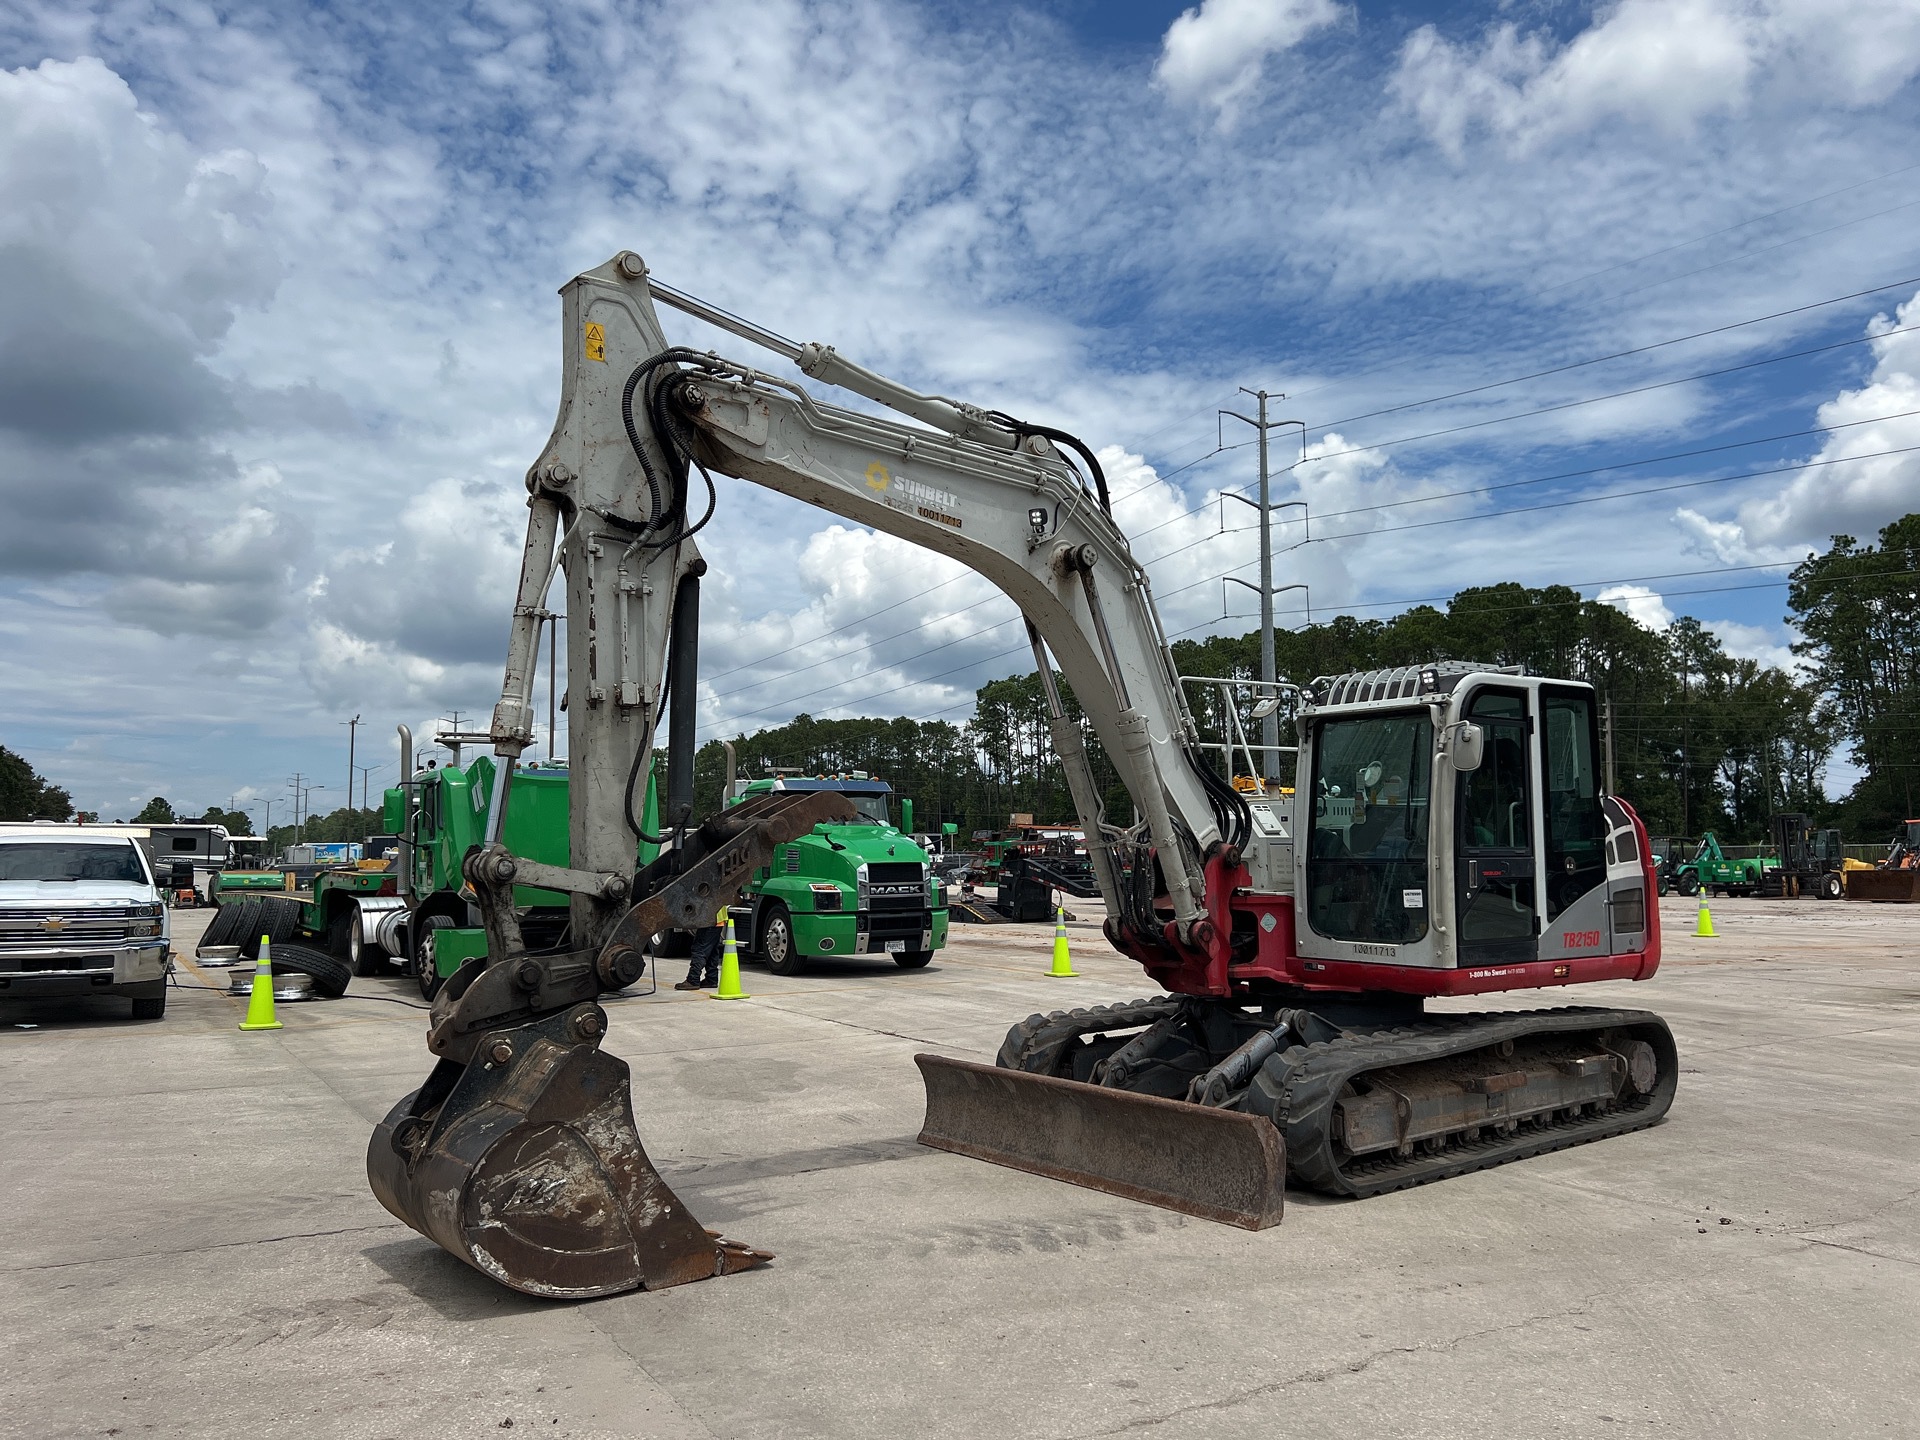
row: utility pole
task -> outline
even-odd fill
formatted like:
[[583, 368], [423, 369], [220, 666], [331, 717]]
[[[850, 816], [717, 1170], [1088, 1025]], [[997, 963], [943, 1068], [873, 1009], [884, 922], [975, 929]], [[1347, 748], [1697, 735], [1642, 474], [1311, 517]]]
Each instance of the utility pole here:
[[1610, 695], [1603, 699], [1604, 735], [1605, 792], [1608, 796], [1617, 794], [1615, 782], [1614, 718]]
[[361, 721], [361, 716], [357, 713], [350, 721], [343, 722], [349, 729], [349, 782], [346, 793], [346, 802], [349, 809], [353, 809], [353, 802], [356, 767], [355, 763], [356, 753], [357, 726]]
[[[1235, 580], [1247, 588], [1255, 589], [1260, 598], [1261, 680], [1270, 688], [1277, 680], [1273, 609], [1273, 588], [1271, 520], [1274, 510], [1298, 507], [1307, 512], [1305, 500], [1283, 502], [1276, 506], [1271, 502], [1268, 435], [1271, 429], [1293, 426], [1300, 427], [1303, 456], [1306, 428], [1303, 421], [1268, 419], [1268, 401], [1286, 396], [1243, 387], [1239, 390], [1257, 400], [1257, 417], [1249, 417], [1231, 409], [1218, 412], [1221, 417], [1231, 417], [1253, 426], [1257, 430], [1259, 461], [1259, 497], [1257, 503], [1233, 492], [1222, 492], [1256, 509], [1259, 514], [1259, 583], [1257, 587]], [[1261, 757], [1263, 778], [1275, 782], [1278, 778], [1279, 720], [1277, 710], [1262, 717]], [[1299, 584], [1281, 589], [1307, 588]]]
[[361, 810], [370, 809], [370, 788], [369, 784], [370, 774], [376, 770], [384, 768], [384, 764], [356, 768], [359, 773], [361, 788]]
[[294, 844], [300, 844], [302, 835], [302, 772], [296, 772], [289, 782], [293, 792], [294, 827], [295, 831]]

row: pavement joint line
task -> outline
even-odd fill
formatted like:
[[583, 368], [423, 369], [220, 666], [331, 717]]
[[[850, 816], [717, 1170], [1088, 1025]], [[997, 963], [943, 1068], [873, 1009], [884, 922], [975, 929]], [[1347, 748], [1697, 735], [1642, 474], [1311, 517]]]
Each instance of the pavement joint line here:
[[213, 984], [214, 977], [201, 968], [194, 959], [182, 952], [175, 956], [194, 974], [207, 983], [207, 988], [229, 999], [230, 1006], [237, 1005], [242, 997], [234, 996], [228, 988]]
[[182, 1256], [234, 1248], [283, 1243], [293, 1240], [392, 1230], [411, 1231], [411, 1227], [397, 1221], [389, 1221], [382, 1224], [344, 1227], [316, 1232], [301, 1232], [239, 1240], [214, 1242], [204, 1245], [165, 1250], [148, 1248], [131, 1255], [113, 1255], [0, 1269], [0, 1274], [17, 1275], [105, 1264], [119, 1264], [165, 1256]]
[[762, 1002], [764, 1008], [797, 1017], [858, 1030], [865, 1033], [901, 1039], [914, 1044], [927, 1045], [937, 1045], [943, 1042], [874, 1027], [861, 1025], [854, 1022], [811, 1014], [803, 1010], [786, 1009], [770, 1003]]
[[[1863, 1215], [1790, 1227], [1780, 1222], [1755, 1223], [1752, 1217], [1729, 1216], [1740, 1233], [1751, 1233], [1765, 1238], [1794, 1240], [1806, 1245], [1824, 1245], [1898, 1263], [1920, 1266], [1920, 1262], [1826, 1239], [1807, 1232], [1866, 1222], [1920, 1195], [1920, 1188], [1916, 1188]], [[1627, 1206], [1685, 1218], [1691, 1223], [1699, 1218], [1697, 1212], [1705, 1207], [1679, 1205], [1642, 1196], [1621, 1194], [1617, 1189], [1600, 1188], [1562, 1177], [1540, 1176], [1541, 1183], [1575, 1191], [1593, 1200], [1614, 1201]]]
[[1141, 1416], [1116, 1427], [1083, 1433], [1069, 1440], [1090, 1440], [1155, 1428], [1197, 1413], [1235, 1408], [1302, 1384], [1322, 1383], [1339, 1377], [1360, 1374], [1379, 1361], [1399, 1355], [1415, 1355], [1425, 1353], [1448, 1353], [1471, 1341], [1548, 1322], [1590, 1315], [1599, 1298], [1596, 1294], [1569, 1309], [1528, 1316], [1516, 1321], [1471, 1331], [1444, 1340], [1383, 1347], [1346, 1362], [1321, 1366], [1212, 1400], [1196, 1402], [1151, 1416]]
[[[1818, 1032], [1806, 1027], [1798, 1027], [1792, 1032], [1796, 1036], [1809, 1039], [1830, 1040], [1877, 1034], [1908, 1029], [1920, 1024], [1920, 1015], [1912, 1020], [1834, 1032]], [[1685, 1056], [1732, 1054], [1768, 1048], [1777, 1048], [1781, 1042], [1778, 1037], [1712, 1047], [1689, 1043], [1685, 1048]], [[1791, 1068], [1797, 1071], [1803, 1068], [1796, 1065]]]
[[1864, 1247], [1790, 1231], [1774, 1232], [1799, 1241], [1804, 1245], [1835, 1249], [1871, 1258], [1920, 1269], [1920, 1260], [1894, 1255]]
[[584, 1307], [574, 1306], [572, 1311], [588, 1328], [602, 1337], [630, 1362], [635, 1370], [672, 1402], [690, 1424], [697, 1426], [702, 1435], [717, 1438], [714, 1431], [688, 1409], [687, 1404], [645, 1366], [626, 1344]]

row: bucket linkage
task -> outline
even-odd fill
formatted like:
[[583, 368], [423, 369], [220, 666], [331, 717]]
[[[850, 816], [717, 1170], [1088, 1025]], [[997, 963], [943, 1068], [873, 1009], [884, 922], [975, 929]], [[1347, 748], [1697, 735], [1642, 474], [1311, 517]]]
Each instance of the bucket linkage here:
[[[685, 1283], [762, 1264], [773, 1256], [709, 1232], [693, 1217], [648, 1160], [634, 1121], [629, 1066], [600, 1049], [608, 1024], [598, 997], [640, 977], [646, 943], [666, 928], [706, 926], [777, 846], [851, 812], [844, 797], [824, 791], [757, 796], [716, 816], [632, 880], [561, 869], [512, 856], [497, 844], [473, 850], [464, 866], [487, 924], [489, 955], [469, 961], [446, 980], [431, 1008], [427, 1046], [440, 1060], [422, 1088], [402, 1099], [374, 1130], [366, 1163], [372, 1190], [391, 1213], [459, 1258], [512, 1289], [542, 1297], [585, 1298]], [[515, 884], [639, 897], [597, 950], [534, 953], [525, 946], [511, 903]]]

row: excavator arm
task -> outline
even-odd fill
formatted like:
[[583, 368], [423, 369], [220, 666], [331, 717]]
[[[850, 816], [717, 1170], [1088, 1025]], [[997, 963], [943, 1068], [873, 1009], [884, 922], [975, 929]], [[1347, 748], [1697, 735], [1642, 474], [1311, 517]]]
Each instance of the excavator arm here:
[[[564, 287], [564, 390], [553, 434], [527, 475], [529, 520], [502, 690], [490, 727], [500, 771], [485, 838], [462, 865], [488, 936], [488, 954], [450, 976], [433, 1003], [427, 1042], [439, 1063], [423, 1087], [397, 1104], [369, 1142], [369, 1180], [389, 1210], [473, 1265], [528, 1293], [578, 1297], [722, 1274], [768, 1257], [703, 1232], [653, 1169], [637, 1137], [625, 1064], [599, 1050], [607, 1019], [597, 997], [637, 979], [656, 933], [706, 924], [781, 844], [840, 814], [847, 802], [828, 793], [764, 795], [690, 828], [698, 580], [706, 568], [693, 539], [713, 509], [712, 471], [743, 478], [952, 558], [990, 579], [1021, 608], [1115, 941], [1132, 950], [1209, 948], [1208, 868], [1235, 861], [1248, 824], [1245, 803], [1196, 757], [1192, 728], [1145, 576], [1110, 517], [1096, 459], [1063, 433], [902, 388], [817, 345], [799, 347], [650, 281], [641, 257], [627, 251]], [[514, 764], [532, 741], [534, 663], [549, 590], [566, 572], [571, 855], [565, 867], [512, 855], [501, 839]], [[919, 423], [822, 404], [798, 385], [732, 360], [669, 346], [652, 305], [655, 294], [788, 356], [809, 376], [853, 390]], [[1065, 714], [1053, 675], [1056, 662], [1134, 801], [1139, 817], [1123, 827], [1104, 815], [1079, 725]], [[560, 951], [530, 951], [512, 903], [516, 884], [570, 895], [569, 939]], [[634, 814], [661, 720], [669, 722], [668, 837], [645, 836]], [[671, 838], [662, 859], [636, 874], [635, 842]], [[1092, 482], [1053, 441], [1079, 448]]]

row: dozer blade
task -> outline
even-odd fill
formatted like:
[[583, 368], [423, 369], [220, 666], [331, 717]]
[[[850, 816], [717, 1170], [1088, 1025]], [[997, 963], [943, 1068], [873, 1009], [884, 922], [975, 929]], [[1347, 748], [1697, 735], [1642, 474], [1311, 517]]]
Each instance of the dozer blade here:
[[925, 1085], [927, 1105], [922, 1144], [1219, 1222], [1259, 1231], [1282, 1221], [1286, 1166], [1281, 1132], [1265, 1117], [1185, 1103], [1148, 1095], [928, 1054], [915, 1055]]
[[1845, 876], [1845, 897], [1850, 900], [1903, 903], [1920, 903], [1920, 870], [1903, 869], [1849, 871]]
[[374, 1131], [366, 1158], [372, 1190], [391, 1213], [494, 1280], [529, 1295], [575, 1299], [670, 1286], [740, 1270], [770, 1260], [772, 1255], [720, 1239], [701, 1226], [651, 1165], [634, 1126], [628, 1065], [569, 1034], [576, 1017], [562, 1014], [488, 1035], [470, 1065], [443, 1059], [420, 1091], [402, 1100]]

